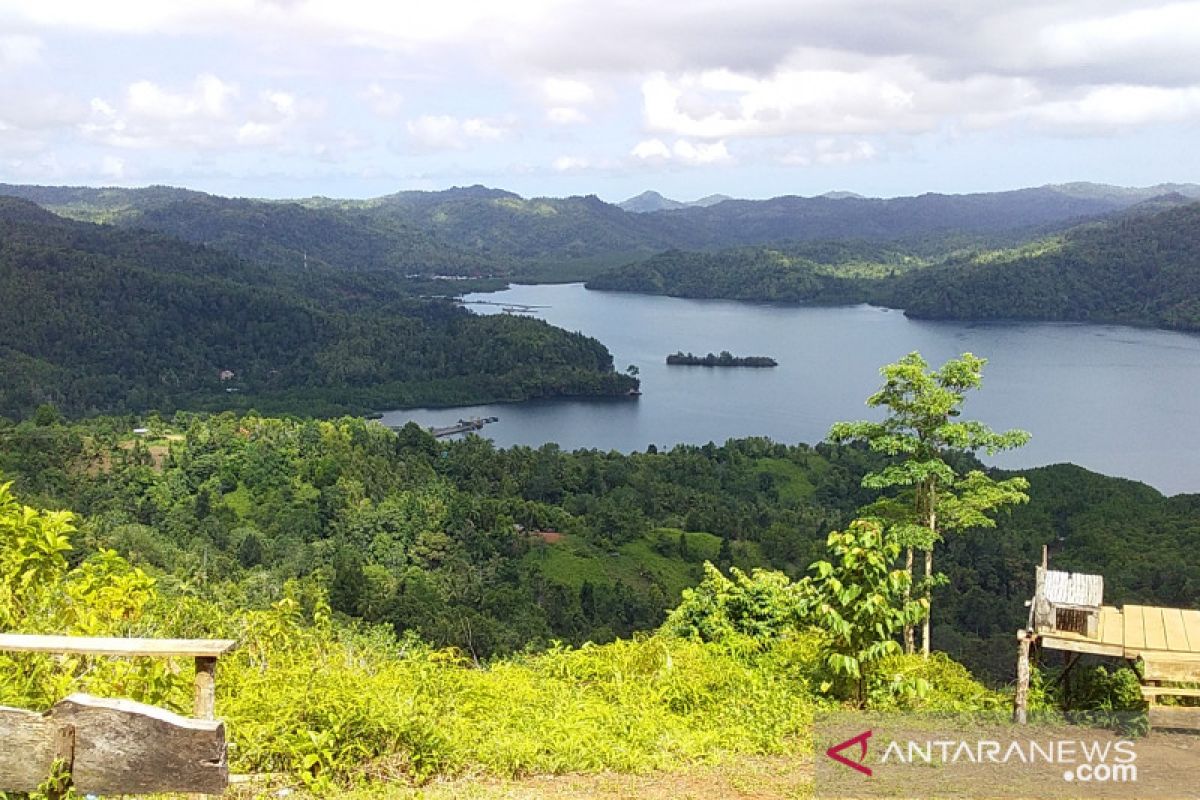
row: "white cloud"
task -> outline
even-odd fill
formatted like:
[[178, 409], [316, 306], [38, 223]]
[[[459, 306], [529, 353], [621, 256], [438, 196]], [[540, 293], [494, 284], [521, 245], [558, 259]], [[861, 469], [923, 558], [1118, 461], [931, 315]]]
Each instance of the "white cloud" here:
[[547, 110], [546, 115], [547, 122], [557, 125], [566, 125], [581, 124], [587, 122], [588, 118], [585, 113], [578, 109], [570, 107], [554, 107]]
[[841, 165], [872, 160], [878, 155], [878, 151], [874, 145], [865, 140], [843, 141], [832, 138], [821, 138], [810, 144], [795, 148], [781, 158], [781, 163], [797, 166], [820, 166]]
[[1063, 76], [1107, 82], [1133, 82], [1156, 81], [1177, 85], [1195, 81], [1200, 75], [1195, 56], [1200, 36], [1200, 2], [1176, 2], [1163, 4], [1148, 4], [1140, 8], [1119, 8], [1108, 14], [1081, 8], [1083, 13], [1027, 29], [1033, 35], [1014, 37], [1004, 48], [997, 48], [996, 62], [1003, 67], [1030, 72], [1045, 72], [1052, 77]]
[[920, 131], [934, 128], [938, 117], [928, 107], [933, 93], [929, 81], [907, 65], [895, 64], [888, 69], [866, 69], [858, 71], [806, 70], [782, 70], [763, 79], [721, 70], [671, 77], [661, 74], [650, 77], [642, 85], [645, 122], [650, 130], [685, 136], [711, 138], [742, 136], [783, 136], [801, 133], [856, 133], [895, 130]]
[[237, 95], [238, 89], [235, 85], [229, 84], [210, 74], [204, 74], [196, 79], [190, 92], [173, 93], [148, 80], [141, 80], [130, 85], [127, 91], [126, 110], [134, 117], [172, 121], [186, 119], [205, 118], [219, 118], [228, 114], [228, 101]]
[[407, 127], [410, 138], [421, 147], [428, 149], [465, 149], [472, 142], [496, 140], [506, 135], [508, 127], [504, 123], [479, 117], [461, 118], [449, 115], [423, 115], [407, 122]]
[[1076, 99], [1048, 102], [1030, 109], [1026, 115], [1038, 124], [1069, 132], [1100, 133], [1140, 126], [1200, 119], [1200, 87], [1170, 88], [1139, 86], [1101, 86], [1088, 91]]
[[291, 92], [277, 89], [263, 91], [245, 101], [239, 86], [210, 74], [201, 74], [185, 90], [173, 90], [146, 79], [129, 84], [122, 102], [114, 103], [97, 96], [90, 103], [91, 115], [78, 127], [83, 135], [109, 146], [144, 149], [179, 147], [210, 149], [275, 145], [285, 141], [301, 120], [321, 116], [321, 104], [304, 101]]
[[552, 165], [555, 171], [561, 172], [578, 171], [586, 169], [591, 165], [588, 159], [580, 157], [563, 155], [558, 157], [554, 160]]
[[13, 68], [38, 63], [45, 43], [38, 37], [26, 35], [0, 35], [0, 70]]
[[125, 174], [125, 163], [123, 159], [110, 155], [106, 155], [101, 159], [100, 170], [100, 174], [108, 178], [119, 180], [124, 178]]
[[559, 106], [576, 106], [588, 104], [595, 99], [595, 92], [589, 84], [579, 80], [551, 77], [543, 80], [541, 86], [543, 96], [549, 104]]
[[719, 163], [729, 161], [731, 157], [727, 150], [725, 142], [721, 141], [709, 143], [693, 143], [686, 140], [677, 140], [671, 152], [675, 158], [685, 163], [698, 165]]
[[664, 142], [659, 139], [648, 139], [640, 142], [632, 149], [631, 154], [636, 158], [644, 160], [661, 159], [665, 160], [671, 158], [671, 150]]
[[660, 139], [650, 139], [639, 142], [632, 150], [631, 155], [638, 160], [650, 162], [674, 161], [690, 165], [703, 165], [727, 162], [732, 159], [724, 141], [695, 143], [684, 139], [678, 139], [670, 147]]
[[386, 88], [378, 83], [372, 83], [360, 95], [376, 115], [383, 118], [390, 118], [398, 116], [401, 112], [404, 104], [404, 97], [399, 93]]
[[555, 125], [576, 125], [588, 122], [588, 116], [581, 107], [594, 103], [596, 96], [595, 90], [587, 83], [579, 80], [556, 77], [542, 79], [540, 86], [540, 93], [543, 101], [548, 106], [545, 115], [547, 121]]

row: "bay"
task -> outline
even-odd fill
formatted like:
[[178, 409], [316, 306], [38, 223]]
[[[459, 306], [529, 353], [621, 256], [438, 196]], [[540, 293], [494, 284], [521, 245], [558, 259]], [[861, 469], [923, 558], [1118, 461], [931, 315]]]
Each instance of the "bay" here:
[[[598, 338], [612, 351], [618, 370], [633, 364], [640, 368], [641, 398], [545, 400], [444, 409], [409, 409], [385, 413], [383, 423], [398, 426], [411, 419], [424, 426], [452, 424], [460, 418], [498, 416], [483, 432], [500, 446], [558, 444], [565, 449], [587, 448], [626, 451], [761, 435], [784, 443], [819, 443], [834, 421], [875, 417], [863, 402], [880, 384], [878, 368], [916, 349], [935, 366], [966, 351], [987, 358], [983, 389], [968, 396], [963, 418], [978, 418], [998, 430], [1017, 426], [1034, 434], [1026, 448], [984, 460], [1009, 469], [1069, 461], [1102, 473], [1140, 480], [1168, 494], [1200, 491], [1200, 335], [1117, 326], [1058, 323], [965, 323], [910, 320], [902, 312], [862, 305], [843, 307], [794, 307], [589, 291], [579, 284], [511, 286], [507, 291], [463, 297], [477, 313], [502, 313], [502, 305], [544, 306], [533, 313], [553, 324]], [[760, 355], [775, 358], [780, 366], [768, 369], [667, 366], [664, 357], [679, 350], [701, 354], [726, 350], [740, 356]]]

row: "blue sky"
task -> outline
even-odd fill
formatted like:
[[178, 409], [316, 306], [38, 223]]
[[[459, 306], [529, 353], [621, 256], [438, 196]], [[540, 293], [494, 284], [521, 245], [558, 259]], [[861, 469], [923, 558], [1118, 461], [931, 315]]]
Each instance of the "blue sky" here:
[[109, 0], [0, 0], [0, 182], [105, 185], [173, 184], [231, 195], [372, 197], [397, 190], [483, 183], [531, 195], [595, 194], [616, 201], [650, 188], [683, 200], [716, 192], [753, 198], [844, 189], [877, 196], [990, 190], [1081, 180], [1133, 185], [1200, 181], [1195, 145], [1200, 138], [1200, 4], [1066, 0], [992, 2], [927, 0], [691, 0], [687, 2], [364, 2], [360, 0]]

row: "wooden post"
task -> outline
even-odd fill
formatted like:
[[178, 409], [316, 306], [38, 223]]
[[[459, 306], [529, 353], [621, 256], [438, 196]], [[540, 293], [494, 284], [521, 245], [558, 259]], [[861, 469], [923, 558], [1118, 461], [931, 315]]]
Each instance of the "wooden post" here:
[[75, 752], [75, 729], [73, 725], [65, 724], [57, 728], [55, 737], [56, 763], [61, 764], [61, 772], [59, 776], [67, 778], [63, 784], [51, 787], [47, 792], [47, 800], [63, 800], [71, 795], [71, 779], [73, 775]]
[[1014, 698], [1014, 721], [1018, 724], [1027, 724], [1028, 691], [1030, 680], [1030, 637], [1026, 631], [1022, 630], [1017, 632], [1018, 647], [1017, 680]]
[[[195, 657], [194, 695], [194, 718], [204, 720], [215, 720], [215, 670], [217, 661], [216, 657]], [[190, 800], [202, 800], [206, 795], [198, 794], [190, 794]]]
[[194, 715], [195, 719], [210, 720], [215, 719], [215, 672], [217, 657], [195, 657], [194, 699]]

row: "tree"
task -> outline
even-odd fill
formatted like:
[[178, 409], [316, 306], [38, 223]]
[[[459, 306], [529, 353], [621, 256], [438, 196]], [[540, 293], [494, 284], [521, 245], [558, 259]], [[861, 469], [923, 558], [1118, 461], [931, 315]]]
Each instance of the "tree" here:
[[[948, 460], [953, 452], [993, 453], [1025, 445], [1031, 434], [1016, 429], [997, 434], [981, 422], [959, 419], [966, 392], [980, 387], [985, 360], [967, 352], [932, 371], [917, 351], [880, 369], [885, 381], [883, 387], [867, 399], [867, 406], [888, 410], [883, 422], [843, 422], [833, 425], [828, 438], [836, 442], [864, 442], [872, 450], [894, 459], [884, 469], [865, 475], [862, 486], [875, 489], [905, 488], [907, 504], [892, 531], [906, 551], [905, 570], [911, 577], [915, 549], [925, 553], [924, 595], [929, 602], [934, 582], [933, 551], [943, 532], [996, 525], [988, 514], [1006, 506], [1027, 501], [1028, 484], [1023, 477], [997, 481], [977, 469], [960, 474]], [[927, 657], [930, 650], [930, 617], [928, 608], [923, 621], [922, 651]], [[912, 624], [905, 626], [905, 648], [908, 653], [915, 649]]]
[[850, 682], [856, 702], [861, 704], [865, 701], [867, 680], [873, 663], [900, 650], [894, 638], [898, 631], [927, 615], [926, 602], [912, 600], [910, 591], [912, 579], [910, 572], [894, 568], [902, 546], [877, 520], [854, 520], [845, 532], [834, 531], [828, 536], [827, 544], [834, 561], [817, 561], [811, 568], [813, 573], [798, 584], [802, 616], [825, 634], [824, 661], [836, 678]]

